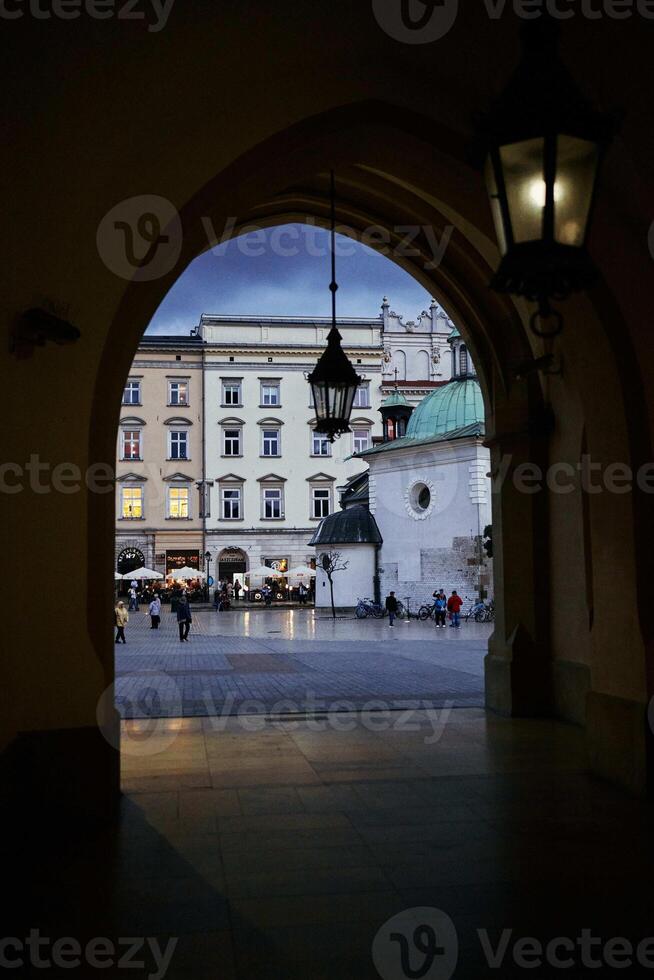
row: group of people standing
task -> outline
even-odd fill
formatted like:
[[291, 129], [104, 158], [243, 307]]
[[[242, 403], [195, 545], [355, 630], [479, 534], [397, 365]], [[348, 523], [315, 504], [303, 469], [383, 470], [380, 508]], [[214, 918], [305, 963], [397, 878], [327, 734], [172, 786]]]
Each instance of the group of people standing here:
[[[192, 620], [191, 610], [186, 592], [183, 592], [177, 601], [176, 612], [176, 617], [178, 625], [180, 642], [187, 642]], [[128, 610], [123, 600], [119, 600], [115, 606], [114, 617], [116, 631], [115, 644], [126, 643], [125, 629], [129, 621], [129, 613], [132, 609], [131, 602]], [[148, 614], [151, 620], [151, 629], [158, 629], [161, 621], [161, 598], [155, 593], [148, 607]], [[138, 603], [135, 608], [138, 612]]]
[[[442, 588], [433, 592], [435, 620], [437, 628], [445, 628], [447, 615], [449, 612], [451, 628], [460, 628], [460, 610], [464, 602], [454, 589], [448, 599], [445, 592]], [[389, 627], [393, 627], [398, 612], [399, 604], [394, 591], [390, 591], [385, 601], [385, 607], [389, 620]]]
[[443, 588], [433, 592], [434, 603], [435, 621], [437, 628], [446, 628], [446, 619], [448, 612], [450, 617], [450, 627], [456, 629], [460, 628], [460, 612], [463, 602], [456, 590], [452, 590], [450, 597], [448, 599]]
[[214, 591], [214, 608], [218, 611], [229, 609], [232, 599], [239, 601], [242, 591], [245, 596], [245, 591], [239, 580], [235, 579], [234, 583], [227, 580], [219, 582], [217, 587]]

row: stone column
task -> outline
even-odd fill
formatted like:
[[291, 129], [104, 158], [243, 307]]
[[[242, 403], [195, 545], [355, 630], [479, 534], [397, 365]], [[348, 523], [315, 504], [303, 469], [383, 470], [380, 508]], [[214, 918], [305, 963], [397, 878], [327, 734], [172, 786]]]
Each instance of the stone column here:
[[490, 641], [485, 663], [487, 708], [504, 714], [528, 716], [549, 714], [552, 710], [550, 657], [549, 652], [549, 571], [547, 493], [544, 482], [535, 483], [539, 473], [544, 480], [551, 422], [548, 414], [541, 410], [522, 428], [504, 429], [490, 436], [493, 510], [494, 577], [497, 601], [495, 629]]

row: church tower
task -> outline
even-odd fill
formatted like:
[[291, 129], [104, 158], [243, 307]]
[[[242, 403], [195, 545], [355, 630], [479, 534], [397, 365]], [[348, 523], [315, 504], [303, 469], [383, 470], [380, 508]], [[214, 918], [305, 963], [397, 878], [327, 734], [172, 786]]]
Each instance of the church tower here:
[[452, 331], [448, 339], [451, 348], [452, 364], [451, 376], [453, 380], [457, 380], [476, 379], [477, 375], [471, 356], [456, 326]]
[[414, 408], [402, 393], [397, 389], [397, 381], [394, 390], [383, 400], [379, 409], [383, 422], [383, 443], [390, 442], [405, 436], [408, 422]]

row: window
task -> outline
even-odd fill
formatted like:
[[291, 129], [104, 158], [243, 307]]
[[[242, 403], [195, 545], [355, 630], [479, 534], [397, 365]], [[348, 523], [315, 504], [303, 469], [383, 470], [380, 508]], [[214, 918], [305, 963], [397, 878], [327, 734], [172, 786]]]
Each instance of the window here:
[[190, 518], [190, 491], [188, 487], [170, 487], [168, 490], [168, 518], [185, 519]]
[[169, 405], [176, 405], [185, 406], [189, 404], [189, 400], [188, 395], [189, 391], [188, 386], [188, 382], [184, 380], [178, 380], [174, 381], [169, 381], [168, 385], [169, 399]]
[[123, 487], [121, 490], [121, 519], [143, 519], [143, 487]]
[[311, 456], [331, 456], [331, 445], [326, 435], [312, 431], [311, 438]]
[[124, 460], [141, 460], [141, 429], [124, 429], [121, 434], [122, 444], [121, 458]]
[[468, 354], [465, 345], [461, 345], [459, 351], [460, 374], [465, 376], [468, 372]]
[[315, 487], [311, 489], [312, 503], [312, 508], [311, 513], [313, 518], [321, 519], [327, 516], [330, 512], [330, 500], [331, 492], [329, 488], [321, 488]]
[[241, 406], [242, 390], [241, 381], [230, 380], [228, 381], [223, 381], [222, 394], [222, 404], [226, 406]]
[[370, 399], [369, 382], [362, 382], [357, 388], [354, 399], [353, 404], [354, 407], [365, 408], [370, 408]]
[[226, 456], [241, 456], [241, 430], [236, 428], [227, 428], [223, 430], [224, 438], [224, 450], [223, 454]]
[[353, 429], [353, 452], [358, 453], [367, 450], [370, 445], [370, 430], [367, 428], [357, 427]]
[[169, 433], [169, 458], [173, 460], [188, 460], [188, 432], [185, 430], [171, 430]]
[[221, 492], [222, 500], [222, 519], [227, 520], [237, 520], [241, 518], [241, 487], [237, 488], [223, 488]]
[[283, 507], [282, 503], [283, 497], [283, 493], [282, 488], [264, 488], [262, 492], [262, 519], [279, 519], [283, 517]]
[[123, 405], [137, 405], [141, 404], [141, 382], [137, 380], [128, 380], [125, 386], [123, 396]]
[[264, 428], [262, 431], [262, 456], [281, 456], [280, 441], [280, 429], [268, 429]]
[[261, 381], [261, 406], [280, 406], [280, 382], [265, 381]]

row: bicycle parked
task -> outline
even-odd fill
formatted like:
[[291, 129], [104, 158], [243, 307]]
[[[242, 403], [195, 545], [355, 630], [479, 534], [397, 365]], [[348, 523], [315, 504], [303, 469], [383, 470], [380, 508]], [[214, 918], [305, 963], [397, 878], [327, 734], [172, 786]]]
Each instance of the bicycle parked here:
[[[358, 598], [355, 610], [355, 614], [358, 619], [364, 619], [369, 617], [379, 619], [385, 618], [387, 614], [384, 606], [369, 598]], [[404, 618], [406, 612], [404, 604], [398, 599], [397, 605], [396, 618]]]
[[476, 623], [493, 622], [495, 617], [495, 611], [494, 600], [490, 600], [486, 602], [478, 600], [471, 603], [467, 610], [462, 614], [462, 618], [468, 621], [472, 618]]
[[360, 619], [371, 617], [379, 619], [383, 618], [386, 614], [385, 608], [381, 604], [376, 602], [369, 598], [358, 598], [355, 613], [356, 617]]

